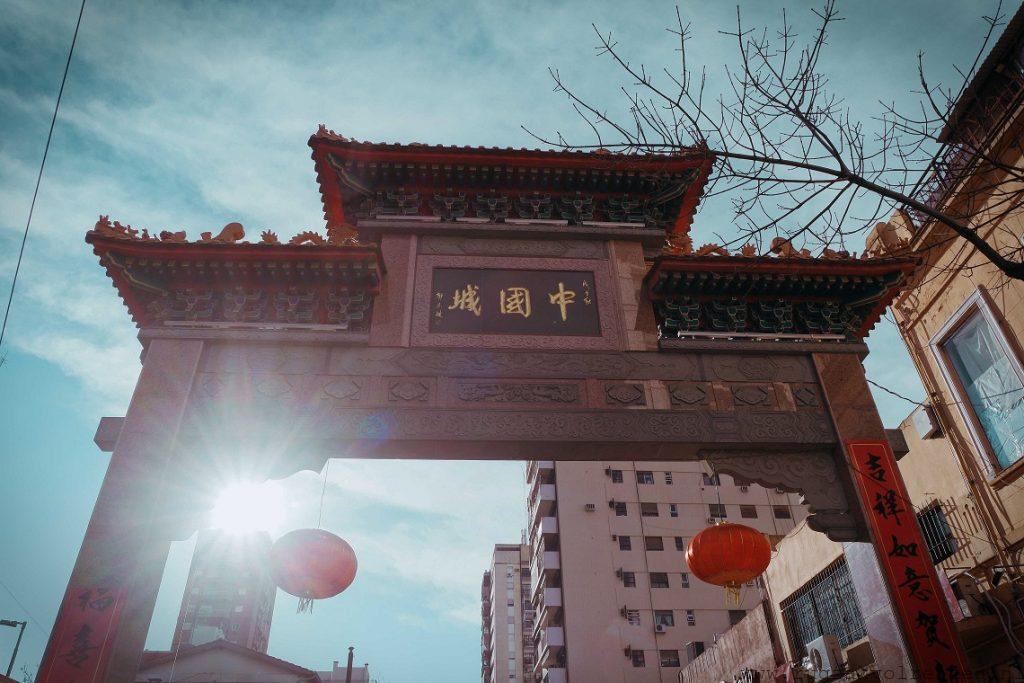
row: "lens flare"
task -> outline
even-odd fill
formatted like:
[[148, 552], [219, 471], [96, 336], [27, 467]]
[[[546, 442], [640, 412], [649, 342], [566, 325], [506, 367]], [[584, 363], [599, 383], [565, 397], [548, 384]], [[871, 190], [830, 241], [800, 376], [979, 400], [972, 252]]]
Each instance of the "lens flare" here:
[[284, 519], [285, 507], [283, 494], [280, 486], [273, 482], [256, 483], [252, 482], [241, 482], [227, 485], [218, 497], [210, 514], [210, 525], [215, 528], [230, 532], [277, 531]]

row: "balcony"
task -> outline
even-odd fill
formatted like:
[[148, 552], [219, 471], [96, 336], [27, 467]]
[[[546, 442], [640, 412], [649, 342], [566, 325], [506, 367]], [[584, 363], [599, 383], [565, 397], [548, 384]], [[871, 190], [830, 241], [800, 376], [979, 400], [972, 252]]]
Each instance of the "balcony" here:
[[563, 627], [557, 626], [548, 626], [540, 632], [538, 641], [539, 661], [543, 664], [555, 664], [559, 653], [565, 645], [564, 635], [564, 631]]
[[539, 479], [544, 483], [552, 483], [554, 480], [554, 462], [549, 460], [542, 460], [540, 461], [530, 461], [527, 470], [527, 482], [534, 482]]
[[554, 484], [540, 484], [535, 486], [531, 492], [530, 501], [530, 509], [533, 515], [544, 517], [549, 517], [553, 515], [556, 503], [556, 489]]
[[544, 668], [542, 674], [541, 679], [541, 683], [566, 683], [567, 680], [565, 668], [557, 667], [559, 668]]
[[555, 587], [542, 587], [539, 592], [540, 605], [542, 610], [549, 608], [560, 608], [562, 604], [561, 588]]

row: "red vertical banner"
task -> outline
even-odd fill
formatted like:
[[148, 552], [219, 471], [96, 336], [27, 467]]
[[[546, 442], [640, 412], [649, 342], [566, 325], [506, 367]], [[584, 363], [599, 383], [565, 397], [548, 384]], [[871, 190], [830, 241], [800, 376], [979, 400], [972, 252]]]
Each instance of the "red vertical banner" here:
[[102, 679], [106, 660], [109, 655], [124, 599], [124, 592], [120, 586], [80, 586], [70, 585], [61, 610], [48, 654], [35, 679], [39, 683], [97, 683]]
[[889, 444], [884, 441], [847, 441], [846, 446], [855, 474], [855, 481], [872, 531], [883, 576], [889, 587], [917, 673], [918, 681], [959, 682], [971, 680], [971, 673], [953, 621], [907, 492]]

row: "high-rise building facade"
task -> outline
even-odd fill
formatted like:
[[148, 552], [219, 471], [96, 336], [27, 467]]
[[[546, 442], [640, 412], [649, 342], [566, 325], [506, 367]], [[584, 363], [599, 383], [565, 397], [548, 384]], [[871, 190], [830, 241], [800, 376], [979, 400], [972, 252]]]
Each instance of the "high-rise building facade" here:
[[180, 646], [197, 645], [220, 639], [263, 653], [267, 650], [277, 588], [269, 570], [270, 535], [264, 532], [242, 534], [211, 530], [199, 532], [172, 644], [172, 650]]
[[533, 611], [531, 603], [530, 572], [530, 550], [527, 544], [500, 544], [495, 546], [490, 570], [484, 573], [481, 590], [482, 606], [482, 683], [519, 683], [532, 678], [535, 661], [533, 642]]
[[675, 683], [680, 669], [761, 600], [760, 589], [753, 583], [743, 588], [739, 605], [727, 604], [724, 589], [701, 582], [690, 575], [684, 558], [687, 544], [694, 535], [719, 519], [743, 524], [780, 538], [806, 515], [797, 496], [706, 472], [700, 462], [573, 462], [534, 461], [528, 467], [531, 564], [535, 626], [536, 663], [534, 680], [552, 683], [610, 680]]

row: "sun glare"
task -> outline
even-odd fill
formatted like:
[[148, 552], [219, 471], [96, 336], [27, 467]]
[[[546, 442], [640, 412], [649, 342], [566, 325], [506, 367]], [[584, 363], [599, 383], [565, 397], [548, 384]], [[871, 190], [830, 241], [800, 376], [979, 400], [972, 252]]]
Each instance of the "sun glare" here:
[[273, 482], [258, 483], [244, 482], [229, 485], [221, 492], [211, 512], [210, 523], [212, 527], [231, 532], [276, 531], [283, 521], [285, 508], [283, 494], [279, 485]]

